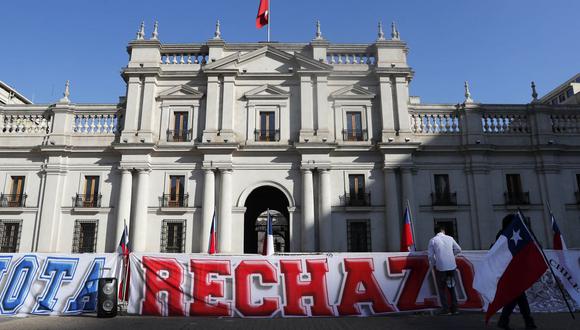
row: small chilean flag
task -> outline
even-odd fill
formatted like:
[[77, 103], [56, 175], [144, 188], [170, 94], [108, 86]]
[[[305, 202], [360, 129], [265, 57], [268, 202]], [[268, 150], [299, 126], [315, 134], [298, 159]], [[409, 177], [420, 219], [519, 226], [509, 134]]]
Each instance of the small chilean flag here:
[[274, 254], [274, 244], [273, 239], [272, 222], [272, 218], [268, 208], [267, 215], [267, 223], [263, 245], [262, 254], [266, 256], [269, 256]]
[[524, 223], [521, 216], [514, 215], [513, 220], [502, 232], [483, 260], [477, 266], [473, 286], [489, 303], [485, 318], [487, 323], [490, 317], [501, 308], [514, 300], [538, 280], [548, 268], [539, 247]]
[[208, 253], [211, 254], [215, 254], [216, 252], [216, 238], [215, 225], [216, 219], [215, 210], [212, 219], [212, 221], [210, 231], [210, 236], [208, 249]]
[[124, 229], [117, 249], [118, 253], [124, 255], [122, 256], [127, 256], [130, 252], [129, 243], [129, 239], [127, 226], [125, 221], [124, 225]]
[[401, 252], [406, 252], [413, 251], [415, 250], [414, 245], [414, 241], [412, 232], [410, 212], [408, 206], [405, 210], [404, 217], [405, 220], [404, 225], [402, 232], [401, 243]]
[[567, 250], [565, 243], [559, 228], [553, 215], [554, 214], [550, 214], [552, 223], [553, 235], [553, 249], [556, 250]]
[[256, 19], [256, 27], [259, 29], [263, 27], [269, 23], [269, 0], [260, 0], [259, 8], [258, 11]]

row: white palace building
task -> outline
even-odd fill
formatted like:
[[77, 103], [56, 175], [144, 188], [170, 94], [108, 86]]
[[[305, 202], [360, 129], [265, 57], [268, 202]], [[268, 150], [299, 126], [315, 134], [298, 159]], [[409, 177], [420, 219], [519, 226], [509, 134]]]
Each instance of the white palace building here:
[[32, 104], [14, 90], [8, 99], [24, 101], [0, 103], [0, 252], [115, 252], [126, 220], [133, 252], [206, 253], [212, 220], [215, 213], [219, 253], [259, 253], [267, 209], [274, 216], [275, 248], [282, 252], [353, 251], [399, 251], [404, 208], [410, 205], [418, 249], [425, 249], [436, 224], [444, 224], [464, 249], [488, 249], [505, 214], [521, 208], [542, 244], [550, 247], [552, 233], [548, 202], [570, 247], [580, 247], [580, 104], [539, 101], [535, 92], [529, 104], [483, 104], [473, 101], [466, 83], [465, 100], [458, 104], [424, 104], [408, 93], [414, 72], [407, 62], [408, 48], [393, 25], [390, 39], [385, 37], [381, 26], [375, 44], [334, 44], [323, 38], [319, 24], [315, 38], [308, 43], [228, 43], [223, 40], [217, 23], [215, 37], [204, 43], [166, 44], [159, 42], [156, 23], [152, 36], [145, 39], [143, 26], [128, 45], [129, 61], [121, 74], [128, 88], [118, 104], [75, 104], [67, 86], [63, 98], [53, 104]]

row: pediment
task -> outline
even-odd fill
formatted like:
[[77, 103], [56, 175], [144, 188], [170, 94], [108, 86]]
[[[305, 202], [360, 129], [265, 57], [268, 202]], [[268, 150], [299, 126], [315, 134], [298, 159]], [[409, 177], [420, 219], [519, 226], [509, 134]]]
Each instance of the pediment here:
[[334, 99], [370, 99], [374, 98], [376, 94], [375, 94], [360, 86], [356, 85], [350, 85], [352, 86], [347, 86], [340, 89], [334, 92], [329, 96]]
[[204, 94], [190, 86], [186, 85], [180, 85], [168, 89], [158, 94], [158, 98], [161, 99], [201, 99]]
[[262, 86], [255, 88], [245, 93], [244, 96], [247, 99], [286, 99], [290, 96], [289, 92], [283, 90], [277, 87], [267, 84]]
[[332, 70], [332, 66], [319, 62], [300, 54], [292, 54], [275, 48], [271, 46], [265, 46], [256, 50], [243, 54], [239, 52], [205, 65], [203, 71], [222, 70], [232, 70], [240, 72], [255, 73], [287, 73], [295, 70], [324, 71]]

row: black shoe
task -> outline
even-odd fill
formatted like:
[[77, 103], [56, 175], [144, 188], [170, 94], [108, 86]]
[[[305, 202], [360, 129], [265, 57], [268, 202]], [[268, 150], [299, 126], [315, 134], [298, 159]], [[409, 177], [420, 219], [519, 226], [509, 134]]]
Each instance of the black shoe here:
[[441, 308], [443, 309], [440, 309], [437, 313], [437, 315], [444, 316], [448, 315], [452, 315], [452, 314], [449, 310], [445, 309]]
[[537, 329], [537, 327], [533, 321], [529, 322], [526, 322], [525, 330], [526, 329]]
[[506, 330], [512, 330], [512, 329], [509, 325], [509, 323], [500, 319], [497, 324], [497, 327]]

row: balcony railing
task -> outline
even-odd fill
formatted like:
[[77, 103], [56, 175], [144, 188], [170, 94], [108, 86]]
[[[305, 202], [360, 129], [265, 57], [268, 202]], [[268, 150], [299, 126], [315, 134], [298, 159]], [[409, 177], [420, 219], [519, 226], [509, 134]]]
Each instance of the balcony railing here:
[[449, 192], [445, 193], [431, 193], [432, 206], [450, 206], [457, 205], [457, 196], [456, 192], [452, 193]]
[[280, 139], [279, 130], [255, 130], [255, 141], [279, 141]]
[[368, 139], [367, 130], [365, 129], [363, 130], [343, 130], [343, 141], [365, 141]]
[[161, 207], [177, 208], [182, 207], [188, 207], [189, 194], [179, 195], [165, 194], [160, 198], [161, 202]]
[[191, 140], [191, 130], [168, 130], [167, 133], [167, 141], [170, 142], [190, 142]]
[[512, 193], [506, 192], [504, 193], [505, 203], [507, 205], [526, 205], [530, 204], [529, 197], [529, 192], [522, 192]]
[[27, 196], [26, 194], [1, 194], [0, 197], [0, 207], [25, 207], [25, 203]]
[[370, 193], [357, 193], [355, 194], [346, 194], [345, 197], [346, 206], [370, 206], [371, 197]]
[[76, 194], [74, 205], [75, 208], [100, 208], [101, 206], [101, 199], [102, 195], [100, 194], [96, 195]]

